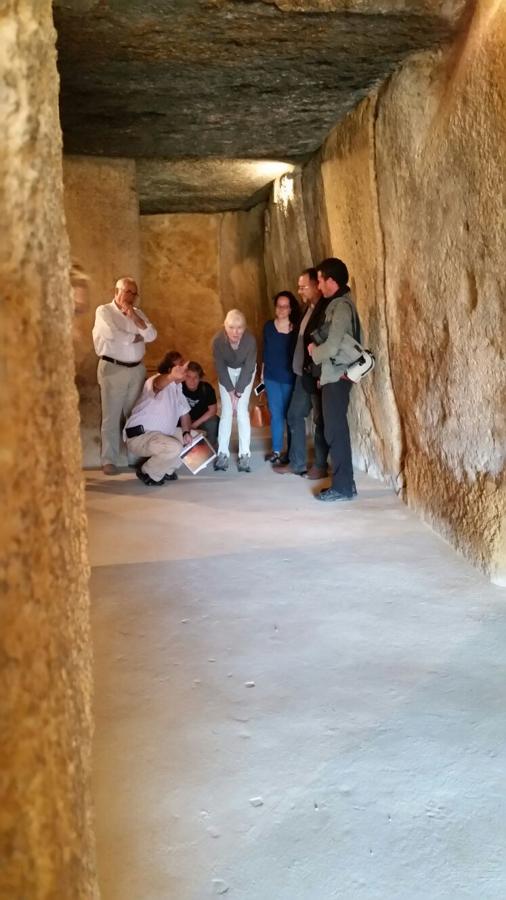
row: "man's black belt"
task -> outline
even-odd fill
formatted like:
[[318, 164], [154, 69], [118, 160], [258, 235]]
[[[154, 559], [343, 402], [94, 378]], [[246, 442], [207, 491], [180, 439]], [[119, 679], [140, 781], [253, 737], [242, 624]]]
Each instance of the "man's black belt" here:
[[140, 364], [141, 360], [137, 362], [126, 362], [114, 359], [107, 356], [101, 356], [100, 359], [107, 361], [114, 364], [127, 367], [135, 367]]

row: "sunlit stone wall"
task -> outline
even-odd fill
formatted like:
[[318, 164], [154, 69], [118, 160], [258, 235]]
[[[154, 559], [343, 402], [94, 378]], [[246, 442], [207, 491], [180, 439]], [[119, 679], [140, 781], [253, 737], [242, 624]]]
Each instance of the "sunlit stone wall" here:
[[377, 354], [378, 366], [373, 377], [354, 390], [352, 416], [356, 464], [395, 485], [414, 509], [498, 582], [506, 583], [505, 491], [505, 368], [506, 222], [505, 209], [506, 133], [506, 9], [504, 3], [481, 0], [455, 45], [439, 53], [423, 53], [413, 58], [337, 127], [288, 192], [278, 182], [269, 203], [269, 218], [277, 223], [266, 244], [266, 267], [271, 291], [282, 288], [288, 269], [296, 275], [301, 263], [298, 226], [294, 253], [293, 209], [304, 219], [313, 262], [330, 253], [347, 261], [367, 339]]
[[72, 347], [73, 302], [69, 278], [69, 248], [64, 226], [55, 42], [50, 3], [5, 0], [0, 25], [0, 118], [2, 125], [0, 164], [0, 271], [1, 299], [2, 517], [0, 531], [2, 596], [0, 617], [0, 896], [6, 900], [92, 900], [97, 897], [89, 786], [91, 730], [91, 662], [85, 529], [77, 405]]
[[113, 299], [115, 281], [124, 274], [138, 278], [140, 270], [139, 245], [139, 216], [135, 164], [133, 160], [77, 157], [64, 157], [64, 195], [66, 223], [70, 240], [72, 257], [83, 266], [89, 278], [87, 308], [76, 315], [74, 322], [74, 343], [76, 362], [76, 379], [78, 388], [84, 465], [98, 465], [100, 457], [100, 395], [96, 377], [97, 361], [91, 335], [96, 307]]
[[260, 205], [247, 212], [234, 212], [214, 214], [182, 214], [141, 216], [141, 248], [144, 307], [158, 329], [159, 339], [148, 348], [148, 364], [154, 366], [168, 349], [179, 349], [185, 357], [195, 359], [201, 363], [210, 379], [215, 380], [211, 349], [212, 337], [221, 326], [226, 312], [232, 308], [239, 308], [245, 313], [249, 328], [259, 337], [264, 322], [272, 313], [266, 290], [263, 260], [263, 224], [264, 206]]

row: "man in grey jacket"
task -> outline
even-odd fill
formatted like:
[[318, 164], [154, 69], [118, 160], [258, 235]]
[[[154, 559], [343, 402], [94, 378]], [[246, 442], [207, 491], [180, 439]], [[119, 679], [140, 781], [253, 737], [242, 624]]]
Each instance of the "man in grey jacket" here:
[[316, 498], [322, 501], [350, 501], [356, 494], [353, 472], [350, 437], [347, 416], [350, 392], [353, 383], [345, 378], [346, 364], [340, 356], [340, 350], [344, 335], [348, 334], [360, 341], [360, 325], [348, 283], [348, 271], [346, 265], [339, 258], [327, 258], [317, 266], [319, 287], [323, 296], [330, 299], [326, 312], [324, 325], [315, 336], [315, 341], [309, 344], [308, 350], [314, 362], [321, 365], [322, 398], [325, 438], [330, 448], [332, 475], [331, 487], [320, 492]]

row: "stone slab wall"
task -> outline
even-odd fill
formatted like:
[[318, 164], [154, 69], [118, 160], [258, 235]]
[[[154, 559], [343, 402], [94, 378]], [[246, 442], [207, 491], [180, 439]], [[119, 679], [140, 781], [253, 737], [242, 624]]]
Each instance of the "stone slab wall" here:
[[488, 567], [497, 581], [506, 576], [504, 549], [504, 468], [506, 443], [505, 318], [506, 274], [504, 263], [506, 248], [506, 9], [504, 4], [481, 2], [466, 34], [450, 53], [435, 57], [422, 56], [390, 80], [380, 101], [376, 129], [376, 156], [380, 217], [385, 249], [385, 295], [393, 389], [402, 425], [401, 457], [408, 500], [460, 548]]
[[136, 181], [135, 162], [130, 160], [78, 157], [66, 156], [64, 160], [64, 194], [66, 222], [70, 240], [72, 257], [77, 260], [89, 276], [88, 307], [74, 319], [74, 343], [76, 362], [76, 378], [79, 394], [84, 466], [100, 465], [100, 397], [96, 376], [97, 362], [91, 335], [96, 307], [112, 299], [116, 280], [123, 275], [129, 274], [138, 279], [140, 275], [139, 234], [139, 214]]
[[[313, 262], [332, 252], [347, 261], [366, 335], [378, 358], [376, 374], [355, 391], [351, 414], [356, 464], [392, 483], [424, 518], [498, 582], [506, 584], [506, 553], [504, 481], [505, 415], [505, 276], [506, 231], [504, 174], [506, 167], [506, 10], [503, 3], [480, 0], [458, 41], [444, 52], [419, 54], [408, 62], [337, 127], [303, 171], [297, 210], [305, 219]], [[274, 190], [268, 209], [276, 208], [276, 233], [266, 245], [266, 266], [270, 291], [281, 289], [288, 270], [300, 270], [299, 234], [276, 199], [280, 186]]]
[[297, 282], [300, 271], [312, 265], [311, 249], [306, 221], [302, 188], [302, 178], [299, 170], [276, 179], [265, 216], [265, 266], [268, 291], [271, 297], [281, 290], [290, 290], [297, 296]]
[[2, 411], [2, 522], [0, 528], [2, 599], [0, 610], [0, 794], [0, 896], [12, 900], [92, 900], [97, 897], [89, 786], [91, 729], [91, 664], [85, 528], [77, 397], [73, 381], [72, 323], [73, 307], [69, 278], [69, 249], [64, 224], [55, 40], [50, 3], [7, 0], [3, 5], [0, 32], [0, 117], [2, 124], [0, 163], [0, 215], [2, 223], [0, 270], [2, 321], [0, 390]]
[[240, 308], [245, 314], [250, 328], [259, 336], [264, 321], [270, 315], [263, 266], [263, 205], [246, 212], [233, 212], [221, 214], [178, 214], [141, 216], [141, 241], [143, 306], [158, 329], [158, 340], [148, 347], [147, 362], [151, 372], [167, 350], [178, 348], [186, 358], [194, 358], [202, 364], [210, 380], [215, 381], [211, 350], [211, 339], [221, 326], [226, 312], [232, 308]]

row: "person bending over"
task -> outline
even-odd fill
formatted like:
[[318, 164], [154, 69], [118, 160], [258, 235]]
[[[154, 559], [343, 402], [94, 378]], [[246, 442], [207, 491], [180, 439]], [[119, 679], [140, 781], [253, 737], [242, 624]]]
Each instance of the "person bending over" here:
[[203, 381], [204, 371], [198, 362], [190, 361], [187, 366], [186, 374], [182, 387], [183, 393], [190, 407], [190, 414], [193, 428], [204, 432], [211, 445], [216, 449], [219, 421], [217, 414], [217, 401], [214, 389], [210, 383]]
[[177, 479], [176, 470], [181, 464], [179, 455], [183, 447], [191, 442], [191, 421], [189, 404], [183, 394], [181, 385], [184, 380], [187, 369], [179, 352], [171, 350], [164, 358], [158, 367], [158, 374], [147, 379], [139, 399], [125, 425], [124, 434], [129, 454], [138, 458], [142, 456], [146, 461], [136, 469], [137, 476], [145, 485], [160, 485]]
[[228, 468], [230, 452], [229, 448], [233, 414], [237, 415], [239, 438], [239, 447], [238, 470], [242, 472], [250, 472], [250, 448], [251, 430], [248, 405], [256, 369], [256, 339], [246, 328], [246, 319], [241, 311], [234, 309], [227, 313], [223, 328], [214, 338], [212, 343], [215, 366], [218, 374], [221, 405], [221, 416], [218, 434], [218, 455], [214, 463], [215, 470], [224, 470]]

